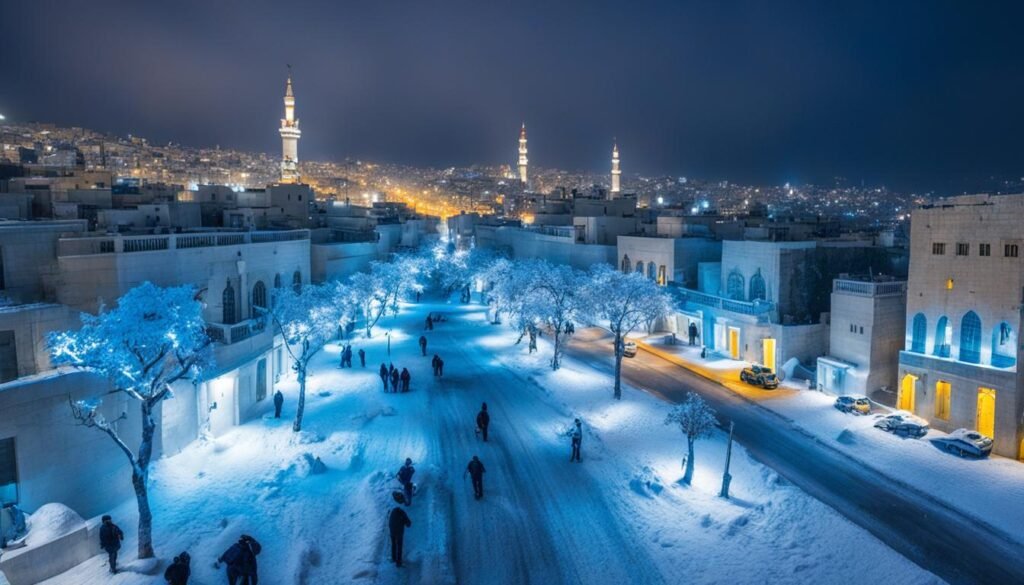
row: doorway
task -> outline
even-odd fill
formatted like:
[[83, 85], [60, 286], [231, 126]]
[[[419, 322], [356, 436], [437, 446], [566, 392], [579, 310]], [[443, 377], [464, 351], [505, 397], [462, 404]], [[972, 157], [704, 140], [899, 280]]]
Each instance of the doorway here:
[[738, 361], [740, 354], [740, 329], [735, 327], [729, 327], [728, 331], [729, 347], [729, 353], [731, 358]]
[[763, 365], [775, 373], [776, 370], [776, 340], [773, 338], [765, 338], [763, 341]]
[[976, 427], [979, 433], [994, 439], [995, 415], [996, 390], [990, 388], [978, 387]]
[[900, 386], [897, 403], [897, 409], [904, 410], [910, 412], [914, 412], [916, 385], [918, 378], [911, 374], [906, 374], [903, 379]]
[[210, 431], [215, 436], [220, 436], [232, 428], [236, 423], [236, 379], [232, 374], [212, 380], [209, 384], [209, 407]]

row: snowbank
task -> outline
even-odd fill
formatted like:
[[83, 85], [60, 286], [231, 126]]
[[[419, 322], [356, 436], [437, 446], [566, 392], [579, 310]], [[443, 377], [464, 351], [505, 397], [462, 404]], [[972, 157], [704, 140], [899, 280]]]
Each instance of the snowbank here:
[[86, 524], [82, 517], [75, 511], [60, 503], [50, 503], [42, 506], [34, 513], [28, 516], [27, 523], [28, 532], [24, 540], [26, 547], [33, 547], [48, 543], [74, 531], [85, 528]]

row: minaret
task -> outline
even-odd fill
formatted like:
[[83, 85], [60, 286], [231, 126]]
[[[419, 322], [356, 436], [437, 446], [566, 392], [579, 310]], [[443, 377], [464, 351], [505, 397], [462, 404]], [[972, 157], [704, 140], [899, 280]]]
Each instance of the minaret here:
[[301, 133], [299, 126], [299, 121], [295, 116], [295, 100], [293, 92], [291, 74], [289, 69], [284, 100], [285, 110], [285, 118], [281, 120], [280, 133], [282, 140], [281, 183], [299, 183], [297, 146]]
[[519, 138], [519, 150], [518, 167], [520, 180], [524, 186], [528, 186], [528, 176], [527, 141], [525, 121], [522, 126]]
[[619, 153], [616, 142], [613, 146], [611, 176], [611, 198], [616, 198], [620, 193], [620, 174], [621, 176]]

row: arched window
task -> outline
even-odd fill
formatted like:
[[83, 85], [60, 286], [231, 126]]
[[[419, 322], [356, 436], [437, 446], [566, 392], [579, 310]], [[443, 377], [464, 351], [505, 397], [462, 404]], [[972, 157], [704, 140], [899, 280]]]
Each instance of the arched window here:
[[658, 268], [657, 279], [657, 283], [661, 286], [665, 286], [667, 283], [667, 270], [665, 265], [659, 265]]
[[647, 278], [654, 280], [656, 279], [656, 267], [654, 261], [647, 262]]
[[981, 338], [981, 321], [978, 315], [974, 311], [969, 311], [963, 318], [961, 322], [959, 354], [960, 361], [971, 363], [980, 363]]
[[1007, 322], [1001, 322], [994, 328], [992, 336], [992, 355], [991, 360], [992, 366], [1003, 368], [1013, 367], [1016, 362], [1017, 334]]
[[751, 277], [749, 286], [750, 290], [749, 299], [750, 301], [761, 300], [766, 300], [766, 286], [765, 281], [759, 268], [756, 273]]
[[744, 300], [744, 278], [739, 272], [735, 270], [729, 274], [727, 280], [727, 297], [736, 300]]
[[236, 311], [236, 305], [235, 292], [230, 281], [228, 281], [222, 294], [222, 322], [225, 324], [233, 324], [237, 322]]
[[949, 319], [945, 316], [941, 316], [937, 323], [933, 349], [933, 354], [940, 357], [950, 357], [951, 353], [952, 331], [952, 326]]
[[923, 313], [917, 313], [912, 320], [911, 337], [909, 351], [919, 353], [925, 353], [927, 330], [927, 320]]
[[253, 288], [252, 294], [251, 313], [253, 318], [256, 318], [262, 315], [262, 311], [259, 310], [267, 308], [267, 293], [265, 285], [262, 281], [257, 281]]
[[282, 284], [281, 274], [277, 273], [279, 274], [275, 274], [274, 281], [274, 288], [277, 289], [281, 288]]
[[293, 290], [297, 293], [301, 292], [302, 283], [302, 279], [301, 272], [296, 270], [293, 275]]
[[621, 264], [621, 271], [624, 273], [628, 273], [632, 271], [632, 265], [628, 254], [623, 256]]
[[636, 272], [640, 274], [642, 276], [644, 272], [644, 262], [642, 261], [637, 261], [636, 266]]

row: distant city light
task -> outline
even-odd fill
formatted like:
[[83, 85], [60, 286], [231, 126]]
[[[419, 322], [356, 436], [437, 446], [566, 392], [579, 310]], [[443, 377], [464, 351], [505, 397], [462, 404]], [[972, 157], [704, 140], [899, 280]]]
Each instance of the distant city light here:
[[664, 203], [664, 199], [661, 195], [657, 198], [657, 202], [659, 205], [663, 205]]
[[0, 121], [4, 120], [6, 119], [4, 115], [0, 114]]

